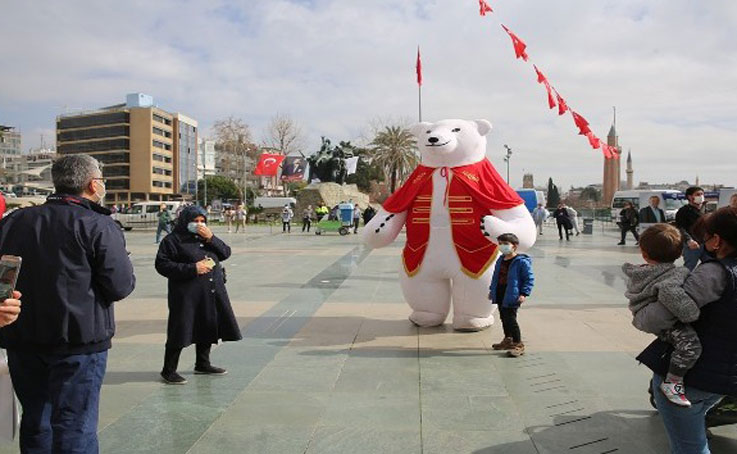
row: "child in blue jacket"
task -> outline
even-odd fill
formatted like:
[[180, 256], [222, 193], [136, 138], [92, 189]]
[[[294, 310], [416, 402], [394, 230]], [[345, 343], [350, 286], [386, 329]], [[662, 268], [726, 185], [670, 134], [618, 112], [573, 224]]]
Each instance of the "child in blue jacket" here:
[[525, 348], [521, 340], [521, 334], [517, 319], [517, 313], [520, 306], [531, 293], [534, 282], [534, 277], [532, 269], [532, 258], [525, 254], [518, 254], [517, 249], [519, 242], [518, 237], [511, 233], [506, 233], [497, 237], [499, 251], [504, 256], [497, 260], [490, 287], [489, 298], [493, 305], [497, 303], [504, 333], [504, 339], [499, 343], [491, 345], [494, 350], [507, 350], [509, 356], [518, 357], [524, 354]]

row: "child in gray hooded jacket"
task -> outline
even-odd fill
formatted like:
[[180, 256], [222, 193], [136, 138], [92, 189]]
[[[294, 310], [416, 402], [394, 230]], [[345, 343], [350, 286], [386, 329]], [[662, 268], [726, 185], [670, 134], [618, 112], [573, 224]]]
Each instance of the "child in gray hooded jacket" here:
[[682, 406], [691, 406], [685, 395], [683, 379], [688, 370], [692, 368], [701, 354], [701, 344], [696, 332], [689, 324], [699, 319], [700, 311], [698, 305], [684, 290], [682, 286], [689, 273], [688, 268], [675, 266], [674, 261], [681, 256], [682, 240], [679, 230], [667, 224], [657, 224], [645, 230], [640, 239], [641, 254], [647, 264], [643, 265], [623, 264], [623, 270], [627, 278], [627, 290], [624, 295], [630, 300], [629, 307], [633, 314], [633, 325], [641, 331], [658, 335], [663, 340], [671, 344], [674, 348], [668, 373], [660, 388], [664, 395], [673, 403]]

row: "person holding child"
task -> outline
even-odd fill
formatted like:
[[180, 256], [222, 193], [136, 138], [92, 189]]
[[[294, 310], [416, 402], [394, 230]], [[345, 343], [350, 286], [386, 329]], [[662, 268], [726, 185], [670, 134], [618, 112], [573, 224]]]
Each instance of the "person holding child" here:
[[702, 346], [701, 356], [684, 376], [684, 394], [691, 403], [690, 407], [674, 405], [658, 390], [668, 374], [674, 349], [669, 343], [659, 338], [650, 344], [636, 359], [653, 371], [652, 388], [656, 405], [666, 429], [672, 453], [709, 453], [704, 415], [726, 395], [737, 396], [737, 316], [737, 208], [725, 207], [701, 218], [691, 231], [707, 251], [702, 261], [685, 280], [683, 288], [700, 308], [699, 318], [692, 325]]
[[640, 236], [640, 249], [645, 265], [624, 264], [622, 268], [627, 278], [627, 290], [625, 294], [629, 301], [629, 307], [634, 316], [633, 325], [641, 331], [657, 335], [673, 347], [673, 352], [665, 379], [658, 387], [667, 399], [674, 404], [687, 407], [691, 405], [685, 394], [683, 379], [685, 375], [695, 364], [701, 353], [701, 344], [697, 334], [690, 324], [698, 319], [700, 310], [696, 303], [682, 288], [690, 271], [684, 267], [678, 267], [673, 263], [681, 256], [682, 244], [682, 236], [678, 229], [670, 225], [660, 223], [650, 227]]
[[491, 346], [495, 350], [507, 350], [510, 357], [518, 357], [524, 354], [525, 348], [521, 338], [521, 333], [517, 318], [518, 309], [531, 293], [534, 283], [534, 275], [532, 269], [532, 260], [528, 255], [516, 253], [519, 241], [517, 236], [511, 233], [504, 233], [497, 238], [499, 251], [504, 256], [497, 260], [490, 287], [489, 298], [492, 303], [498, 305], [501, 322], [503, 327], [504, 337], [501, 342]]

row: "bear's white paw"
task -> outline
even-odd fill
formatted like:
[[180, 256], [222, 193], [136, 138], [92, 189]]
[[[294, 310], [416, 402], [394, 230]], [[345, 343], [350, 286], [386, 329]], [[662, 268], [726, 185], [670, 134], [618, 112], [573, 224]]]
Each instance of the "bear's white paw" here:
[[477, 317], [459, 314], [455, 314], [453, 321], [453, 329], [457, 331], [468, 332], [475, 332], [484, 330], [490, 327], [494, 321], [493, 315], [486, 317]]
[[398, 213], [390, 213], [380, 208], [379, 211], [364, 228], [362, 232], [362, 237], [365, 244], [371, 248], [380, 248], [392, 243], [400, 232], [406, 220], [407, 215], [406, 211]]
[[504, 233], [509, 233], [505, 231], [507, 227], [506, 223], [500, 219], [496, 217], [491, 215], [487, 215], [482, 218], [480, 224], [480, 228], [484, 236], [490, 241], [496, 243], [496, 238]]
[[409, 320], [416, 325], [420, 327], [432, 327], [442, 325], [447, 317], [447, 314], [440, 314], [431, 312], [423, 311], [415, 311], [409, 316]]

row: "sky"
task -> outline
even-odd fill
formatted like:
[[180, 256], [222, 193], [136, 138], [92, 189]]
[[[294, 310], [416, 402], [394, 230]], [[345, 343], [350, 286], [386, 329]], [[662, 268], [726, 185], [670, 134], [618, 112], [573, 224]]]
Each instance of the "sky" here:
[[[532, 173], [538, 186], [551, 177], [562, 188], [602, 182], [603, 158], [576, 129], [570, 116], [548, 109], [545, 89], [535, 81], [534, 62], [573, 109], [585, 117], [596, 135], [605, 138], [613, 121], [612, 106], [616, 106], [616, 127], [624, 154], [631, 150], [637, 182], [673, 182], [684, 180], [737, 185], [737, 39], [733, 33], [737, 17], [737, 2], [730, 0], [488, 0], [495, 13], [480, 18], [477, 0], [207, 0], [17, 2], [0, 0], [0, 123], [20, 127], [25, 149], [54, 141], [54, 122], [57, 115], [124, 102], [125, 93], [140, 92], [152, 95], [159, 107], [198, 119], [204, 136], [216, 120], [234, 116], [248, 123], [256, 140], [261, 139], [270, 118], [279, 113], [291, 116], [305, 131], [306, 153], [319, 149], [320, 137], [358, 142], [370, 135], [370, 125], [379, 122], [415, 122], [418, 115], [418, 92], [415, 73], [417, 45], [421, 48], [423, 68], [422, 120], [486, 118], [493, 123], [487, 154], [501, 174], [507, 173], [503, 159], [505, 143], [513, 150], [510, 167], [512, 186], [521, 186], [523, 173]], [[526, 42], [530, 61], [517, 60], [502, 22]]]

